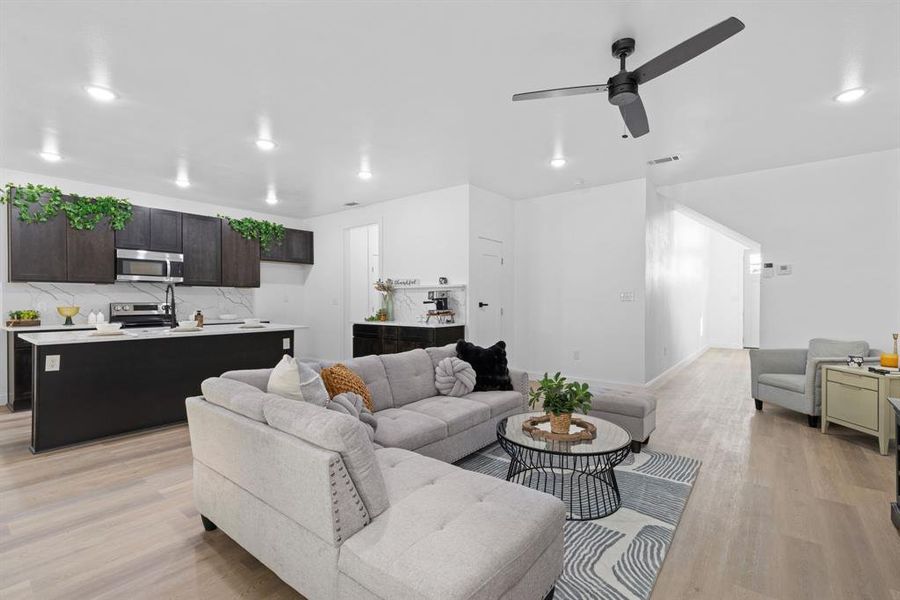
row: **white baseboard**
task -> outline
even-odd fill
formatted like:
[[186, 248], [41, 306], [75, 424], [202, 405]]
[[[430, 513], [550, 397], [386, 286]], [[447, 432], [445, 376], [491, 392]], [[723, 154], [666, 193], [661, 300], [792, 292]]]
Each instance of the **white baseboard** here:
[[685, 367], [694, 361], [711, 348], [708, 346], [703, 346], [702, 348], [684, 358], [644, 384], [644, 387], [649, 387], [660, 384], [669, 379]]
[[0, 392], [0, 406], [5, 405], [8, 403], [8, 393], [6, 392]]

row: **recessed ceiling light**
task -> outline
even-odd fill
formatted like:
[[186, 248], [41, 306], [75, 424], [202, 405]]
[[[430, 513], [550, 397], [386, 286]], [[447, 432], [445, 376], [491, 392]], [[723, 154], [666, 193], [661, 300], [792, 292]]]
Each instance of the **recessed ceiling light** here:
[[360, 170], [358, 174], [358, 177], [363, 180], [367, 180], [371, 179], [373, 175], [370, 171], [366, 170]]
[[83, 88], [90, 96], [96, 100], [103, 102], [110, 102], [116, 99], [117, 95], [112, 91], [104, 87], [93, 85], [88, 85]]
[[49, 151], [40, 151], [40, 157], [44, 160], [48, 162], [58, 162], [63, 158], [58, 153]]
[[550, 165], [554, 168], [558, 169], [564, 167], [567, 162], [565, 158], [561, 157], [556, 157], [550, 160]]
[[275, 142], [268, 139], [261, 138], [256, 140], [256, 146], [261, 150], [265, 151], [269, 151], [273, 150], [276, 146]]
[[185, 188], [190, 187], [191, 183], [187, 176], [179, 176], [175, 181], [175, 183], [178, 187]]
[[274, 205], [278, 203], [278, 199], [275, 193], [274, 189], [270, 188], [265, 199], [266, 203], [270, 205]]
[[837, 95], [834, 99], [838, 102], [843, 103], [850, 103], [858, 100], [866, 94], [867, 90], [864, 88], [855, 88], [853, 89], [846, 90]]

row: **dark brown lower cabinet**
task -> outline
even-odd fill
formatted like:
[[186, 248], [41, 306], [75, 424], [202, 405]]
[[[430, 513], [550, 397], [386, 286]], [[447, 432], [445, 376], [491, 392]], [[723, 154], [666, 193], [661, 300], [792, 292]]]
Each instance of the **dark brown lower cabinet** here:
[[440, 346], [456, 342], [465, 337], [465, 329], [463, 325], [458, 325], [442, 327], [426, 327], [410, 325], [395, 325], [353, 324], [353, 357], [372, 355], [391, 354], [408, 351], [413, 349]]

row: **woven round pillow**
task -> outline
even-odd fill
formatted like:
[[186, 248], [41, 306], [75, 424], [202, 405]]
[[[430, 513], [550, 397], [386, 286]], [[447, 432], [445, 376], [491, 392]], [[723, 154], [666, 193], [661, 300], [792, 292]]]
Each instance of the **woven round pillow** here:
[[468, 363], [456, 357], [448, 357], [441, 360], [436, 367], [435, 384], [438, 391], [443, 395], [461, 397], [471, 392], [475, 388], [476, 374], [474, 368]]

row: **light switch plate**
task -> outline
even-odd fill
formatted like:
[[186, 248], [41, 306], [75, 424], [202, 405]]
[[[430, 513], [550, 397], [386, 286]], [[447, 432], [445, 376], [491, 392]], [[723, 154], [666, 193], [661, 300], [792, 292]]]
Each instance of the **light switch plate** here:
[[792, 275], [792, 264], [778, 264], [777, 267], [777, 275], [781, 276]]
[[45, 358], [45, 372], [51, 372], [60, 370], [60, 355], [47, 355]]
[[635, 293], [632, 291], [625, 292], [620, 292], [620, 302], [634, 302], [635, 298]]
[[282, 341], [283, 350], [289, 350], [291, 346], [290, 339], [291, 338], [284, 337]]

